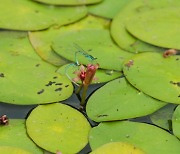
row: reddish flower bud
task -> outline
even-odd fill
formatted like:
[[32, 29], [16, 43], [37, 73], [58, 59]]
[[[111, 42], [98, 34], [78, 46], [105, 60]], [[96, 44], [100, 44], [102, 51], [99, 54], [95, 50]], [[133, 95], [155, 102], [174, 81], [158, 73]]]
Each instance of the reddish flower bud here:
[[83, 83], [84, 85], [88, 85], [91, 84], [92, 81], [95, 75], [96, 71], [99, 67], [99, 64], [94, 65], [92, 64], [88, 64], [87, 66], [86, 75]]

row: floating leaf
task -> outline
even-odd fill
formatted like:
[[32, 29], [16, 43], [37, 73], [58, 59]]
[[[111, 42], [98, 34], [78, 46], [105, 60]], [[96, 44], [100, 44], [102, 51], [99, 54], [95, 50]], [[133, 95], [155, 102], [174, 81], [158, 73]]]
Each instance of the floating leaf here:
[[125, 7], [127, 3], [128, 4], [130, 0], [104, 0], [104, 1], [100, 3], [95, 5], [91, 5], [88, 7], [88, 11], [92, 14], [100, 16], [107, 18], [110, 18], [111, 19], [116, 16], [116, 14], [124, 8], [124, 5]]
[[180, 143], [178, 139], [174, 136], [163, 130], [157, 127], [148, 124], [142, 123], [124, 121], [122, 122], [116, 121], [118, 122], [106, 122], [102, 123], [96, 127], [93, 128], [90, 132], [90, 138], [89, 136], [90, 145], [93, 150], [107, 143], [114, 142], [125, 142], [133, 145], [141, 149], [146, 153], [153, 154], [168, 154], [172, 153], [175, 154], [179, 154], [180, 152]]
[[[99, 70], [96, 70], [95, 78], [92, 82], [92, 84], [98, 83], [107, 82], [114, 79], [119, 77], [122, 76], [122, 73], [117, 71], [109, 70], [97, 69]], [[71, 64], [66, 64], [68, 65], [65, 65], [61, 67], [57, 70], [57, 72], [63, 75], [68, 75], [73, 81], [73, 77], [74, 78], [78, 76], [74, 73], [77, 71], [78, 71], [79, 67], [77, 66], [75, 66]]]
[[[0, 153], [3, 153], [1, 150], [3, 151], [7, 150], [6, 154], [8, 151], [14, 151], [13, 153], [17, 153], [14, 150], [16, 150], [23, 153], [24, 151], [26, 152], [27, 150], [27, 154], [32, 153], [38, 154], [42, 154], [43, 153], [42, 150], [37, 147], [29, 138], [26, 133], [25, 124], [25, 120], [15, 119], [10, 119], [9, 122], [9, 124], [5, 126], [0, 126], [0, 135], [1, 139], [0, 142]], [[12, 152], [9, 152], [10, 153]]]
[[119, 120], [138, 117], [147, 115], [152, 113], [162, 107], [166, 104], [150, 97], [139, 91], [131, 86], [125, 79], [126, 78], [121, 78], [110, 82], [95, 92], [89, 99], [86, 108], [87, 113], [89, 117], [93, 120], [97, 122], [104, 121], [108, 121]]
[[115, 154], [145, 154], [142, 150], [138, 148], [133, 145], [129, 144], [125, 142], [110, 142], [112, 143], [108, 143], [104, 145], [103, 145], [95, 150], [96, 151], [94, 151], [89, 154], [112, 154], [112, 153]]
[[0, 31], [0, 48], [1, 52], [7, 52], [12, 55], [15, 56], [17, 56], [22, 55], [32, 59], [41, 60], [41, 59], [35, 52], [30, 43], [26, 32], [10, 31]]
[[180, 35], [180, 31], [179, 27], [180, 23], [179, 17], [180, 8], [176, 8], [172, 7], [174, 8], [168, 8], [155, 10], [144, 13], [137, 16], [134, 16], [128, 23], [127, 21], [126, 27], [129, 32], [139, 39], [151, 44], [165, 48], [167, 48], [180, 49], [180, 43], [179, 45], [180, 40], [179, 35]]
[[59, 5], [76, 5], [91, 4], [98, 3], [102, 1], [103, 0], [33, 0], [36, 1], [48, 4]]
[[[79, 51], [79, 50], [75, 48], [74, 44], [76, 44], [80, 46], [87, 54], [85, 55], [90, 55], [98, 59], [96, 61], [100, 66], [100, 68], [104, 69], [117, 70], [121, 71], [122, 69], [122, 63], [127, 59], [133, 56], [131, 55], [133, 54], [124, 51], [117, 47], [112, 41], [108, 30], [102, 29], [86, 29], [84, 30], [80, 30], [72, 32], [72, 31], [64, 33], [64, 34], [58, 37], [57, 38], [53, 43], [53, 48], [59, 55], [68, 59], [69, 60], [74, 61], [75, 59], [75, 53]], [[78, 58], [77, 58], [80, 63], [84, 64], [88, 64], [87, 58], [85, 58], [79, 54]]]
[[46, 30], [41, 31], [29, 32], [29, 38], [34, 48], [40, 57], [46, 61], [54, 65], [59, 66], [63, 65], [67, 63], [67, 60], [63, 58], [53, 51], [51, 47], [52, 45], [52, 41], [58, 36], [62, 34], [60, 33], [72, 31], [76, 31], [80, 29], [86, 28], [87, 29], [93, 29], [104, 28], [109, 26], [109, 21], [107, 20], [103, 20], [103, 19], [91, 16], [89, 16], [73, 24], [67, 25], [68, 26], [63, 26], [59, 28], [53, 27]]
[[59, 74], [55, 72], [56, 68], [40, 60], [32, 59], [22, 55], [14, 55], [10, 54], [5, 50], [1, 50], [0, 57], [0, 86], [1, 84], [0, 93], [0, 101], [8, 103], [24, 105], [31, 104], [40, 104], [53, 102], [60, 101], [66, 99], [72, 95], [73, 89], [72, 85], [68, 78]]
[[173, 131], [174, 135], [178, 137], [180, 140], [180, 106], [178, 106], [175, 111], [172, 118], [172, 123]]
[[[142, 53], [135, 56], [129, 61], [126, 61], [124, 64], [123, 70], [126, 77], [131, 84], [135, 87], [148, 95], [149, 95], [157, 99], [162, 101], [171, 103], [180, 104], [180, 72], [178, 71], [180, 67], [180, 56], [176, 55], [165, 58], [161, 54], [157, 53], [152, 53], [148, 52], [146, 53]], [[132, 64], [128, 66], [128, 65], [131, 60]]]
[[31, 113], [26, 122], [27, 130], [27, 131], [29, 135], [35, 143], [41, 147], [46, 150], [54, 153], [58, 151], [62, 152], [63, 153], [77, 153], [82, 149], [84, 148], [88, 141], [88, 134], [91, 127], [86, 118], [81, 113], [74, 109], [66, 105], [62, 104], [51, 104], [47, 105], [41, 105], [34, 109]]
[[[154, 0], [145, 0], [147, 1], [141, 0], [132, 0], [132, 1], [128, 3], [129, 4], [125, 6], [123, 10], [118, 13], [118, 14], [113, 20], [111, 27], [111, 32], [112, 36], [118, 45], [125, 50], [132, 52], [142, 52], [151, 51], [155, 52], [164, 50], [162, 49], [154, 46], [141, 41], [137, 39], [127, 32], [125, 26], [126, 22], [136, 15], [141, 14], [145, 12], [147, 12], [151, 10], [154, 11], [154, 10], [159, 8], [174, 7], [180, 6], [180, 1], [178, 0]], [[139, 31], [139, 29], [135, 29], [138, 31]], [[146, 35], [146, 32], [143, 34]], [[136, 23], [136, 22], [137, 21], [133, 22]], [[159, 13], [162, 14], [164, 13]]]
[[172, 116], [174, 112], [175, 108], [177, 105], [172, 104], [168, 104], [168, 105], [157, 111], [150, 116], [150, 118], [153, 123], [154, 124], [160, 127], [165, 129], [170, 130], [172, 129], [171, 126], [172, 128], [171, 124], [172, 124], [171, 122]]
[[34, 154], [27, 151], [24, 150], [24, 149], [12, 147], [6, 146], [0, 146], [0, 153], [5, 154], [12, 154], [10, 153], [19, 154]]
[[[39, 4], [34, 2], [30, 0], [6, 0], [0, 6], [0, 17], [1, 15], [0, 22], [0, 28], [6, 29], [21, 30], [39, 30], [47, 28], [53, 25], [57, 25], [59, 26], [71, 23], [83, 17], [87, 14], [87, 10], [86, 7], [57, 7]], [[8, 9], [5, 7], [4, 6], [8, 6]]]

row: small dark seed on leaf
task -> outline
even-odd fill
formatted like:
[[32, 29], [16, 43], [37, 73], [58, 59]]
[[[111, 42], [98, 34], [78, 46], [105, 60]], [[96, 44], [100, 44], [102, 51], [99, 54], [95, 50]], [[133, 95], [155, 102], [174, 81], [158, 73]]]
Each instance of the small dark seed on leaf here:
[[54, 90], [57, 91], [55, 92], [60, 91], [62, 90], [62, 88], [58, 88]]
[[0, 73], [0, 77], [5, 77], [4, 74], [5, 73]]
[[42, 94], [44, 91], [44, 89], [43, 89], [38, 92], [36, 93], [38, 94]]
[[54, 85], [62, 85], [64, 83], [57, 83]]

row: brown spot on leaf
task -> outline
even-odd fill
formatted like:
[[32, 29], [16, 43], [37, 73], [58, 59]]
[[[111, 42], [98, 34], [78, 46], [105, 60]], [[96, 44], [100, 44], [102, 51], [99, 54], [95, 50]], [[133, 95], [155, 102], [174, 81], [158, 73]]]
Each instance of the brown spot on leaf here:
[[134, 61], [133, 60], [129, 60], [128, 63], [125, 64], [126, 67], [130, 68], [134, 63]]
[[175, 55], [177, 54], [177, 50], [173, 49], [168, 49], [170, 50], [166, 50], [163, 54], [163, 57], [166, 58], [170, 56]]

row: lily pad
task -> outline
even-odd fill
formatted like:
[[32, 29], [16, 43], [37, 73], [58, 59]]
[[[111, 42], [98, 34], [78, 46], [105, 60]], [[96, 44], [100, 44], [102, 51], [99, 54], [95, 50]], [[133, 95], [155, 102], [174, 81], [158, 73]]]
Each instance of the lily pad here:
[[[31, 154], [29, 153], [43, 154], [43, 151], [35, 145], [33, 141], [27, 136], [26, 131], [25, 124], [25, 120], [15, 119], [10, 119], [9, 125], [5, 126], [0, 126], [0, 136], [1, 138], [0, 143], [0, 153], [4, 153], [2, 152], [1, 152], [7, 150], [7, 152], [13, 150], [11, 151], [15, 151], [12, 153], [21, 152], [23, 154]], [[9, 152], [10, 153], [12, 152]]]
[[108, 143], [104, 145], [103, 145], [95, 150], [96, 151], [94, 151], [89, 154], [113, 154], [111, 153], [116, 154], [145, 154], [142, 150], [138, 148], [133, 145], [129, 144], [125, 142], [111, 142], [109, 143]]
[[15, 56], [22, 55], [32, 59], [41, 60], [41, 58], [37, 55], [35, 51], [32, 47], [30, 43], [26, 32], [10, 31], [0, 31], [0, 48], [1, 52], [7, 52], [12, 55]]
[[29, 135], [35, 143], [44, 149], [51, 152], [55, 153], [59, 151], [63, 153], [78, 153], [88, 142], [88, 134], [90, 130], [90, 125], [85, 117], [79, 112], [75, 109], [63, 104], [61, 104], [55, 103], [57, 104], [41, 105], [39, 106], [32, 111], [26, 122], [27, 130], [27, 131]]
[[154, 124], [160, 127], [168, 130], [172, 130], [172, 121], [171, 123], [172, 116], [174, 112], [175, 108], [177, 105], [172, 104], [168, 104], [168, 105], [157, 111], [150, 116], [150, 118], [153, 123]]
[[127, 5], [125, 4], [128, 4], [130, 0], [104, 0], [104, 1], [98, 4], [94, 5], [92, 5], [88, 6], [88, 11], [92, 14], [100, 16], [107, 18], [110, 18], [111, 19], [115, 17], [118, 13], [120, 11]]
[[102, 123], [96, 127], [95, 127], [90, 131], [89, 142], [90, 140], [90, 145], [93, 150], [107, 143], [112, 142], [125, 142], [133, 145], [141, 149], [146, 153], [153, 154], [168, 154], [172, 153], [175, 154], [179, 154], [180, 152], [180, 143], [178, 139], [176, 137], [161, 129], [152, 125], [147, 124], [143, 123], [132, 122], [124, 121], [120, 122], [119, 121], [115, 122], [106, 122]]
[[165, 48], [167, 48], [180, 49], [180, 39], [178, 36], [180, 35], [180, 31], [179, 27], [180, 23], [180, 18], [179, 11], [180, 13], [180, 8], [176, 8], [172, 7], [174, 8], [168, 8], [155, 10], [147, 12], [146, 13], [135, 16], [128, 22], [127, 21], [126, 27], [129, 32], [139, 39], [151, 44]]
[[91, 4], [98, 3], [104, 0], [33, 0], [36, 1], [48, 4], [59, 5], [78, 5]]
[[152, 113], [162, 107], [166, 105], [166, 104], [150, 97], [139, 91], [131, 86], [125, 79], [126, 78], [121, 78], [110, 82], [95, 92], [89, 99], [86, 108], [87, 113], [89, 117], [93, 120], [97, 122], [105, 121], [109, 121], [126, 119], [139, 117], [147, 115]]
[[[111, 27], [111, 32], [112, 36], [117, 44], [122, 48], [125, 50], [132, 52], [139, 52], [154, 51], [152, 52], [162, 51], [163, 49], [149, 44], [139, 40], [138, 39], [134, 37], [126, 31], [126, 22], [128, 21], [133, 17], [139, 14], [150, 11], [151, 10], [153, 11], [160, 8], [172, 7], [176, 7], [180, 6], [180, 1], [178, 0], [154, 0], [145, 0], [147, 1], [141, 0], [133, 0], [130, 2], [124, 7], [113, 20]], [[140, 31], [137, 29], [136, 29], [136, 30]], [[147, 33], [143, 34], [146, 35], [146, 34]], [[164, 13], [159, 13], [162, 14]]]
[[[119, 77], [122, 76], [122, 72], [115, 71], [111, 70], [107, 70], [99, 69], [96, 71], [95, 78], [92, 82], [92, 84], [107, 82], [114, 79]], [[79, 67], [71, 65], [73, 64], [71, 63], [72, 64], [68, 64], [61, 67], [57, 70], [57, 72], [63, 75], [67, 75], [72, 79], [78, 76], [74, 73], [77, 71], [78, 71]]]
[[29, 38], [34, 48], [40, 57], [44, 60], [54, 65], [59, 66], [66, 64], [68, 61], [60, 56], [52, 50], [51, 45], [52, 45], [52, 41], [58, 36], [62, 34], [61, 33], [69, 31], [76, 31], [80, 29], [86, 28], [87, 29], [91, 29], [104, 28], [109, 26], [109, 21], [107, 20], [103, 20], [103, 19], [92, 16], [91, 17], [90, 15], [85, 18], [73, 24], [67, 25], [68, 26], [63, 26], [59, 28], [53, 27], [46, 30], [41, 31], [29, 32]]
[[121, 71], [122, 69], [122, 64], [126, 59], [131, 58], [133, 54], [127, 52], [117, 47], [111, 39], [111, 37], [108, 30], [104, 29], [87, 29], [83, 30], [79, 30], [72, 32], [73, 31], [64, 33], [55, 39], [52, 46], [55, 51], [56, 52], [61, 56], [68, 59], [68, 60], [75, 61], [76, 57], [80, 63], [88, 65], [87, 64], [89, 63], [84, 56], [81, 56], [75, 57], [75, 55], [79, 50], [73, 45], [75, 44], [79, 45], [84, 51], [80, 52], [83, 54], [90, 55], [97, 59], [96, 62], [100, 64], [100, 68], [105, 69], [116, 70]]
[[33, 154], [29, 152], [19, 148], [4, 146], [0, 146], [0, 153], [5, 154], [15, 153], [18, 154]]
[[172, 120], [173, 131], [174, 135], [178, 137], [180, 140], [180, 106], [178, 106], [175, 111], [173, 115]]
[[[0, 17], [1, 15], [0, 24], [0, 28], [6, 29], [21, 30], [39, 30], [47, 28], [53, 25], [57, 25], [59, 26], [71, 23], [83, 17], [87, 14], [87, 10], [85, 6], [79, 7], [59, 7], [44, 5], [37, 3], [34, 2], [30, 0], [7, 0], [2, 4], [4, 5], [0, 5]], [[5, 7], [4, 6], [8, 6], [8, 9]]]
[[[1, 49], [0, 56], [0, 86], [1, 84], [0, 93], [0, 101], [13, 104], [25, 105], [32, 104], [40, 104], [53, 102], [60, 101], [66, 99], [71, 96], [72, 92], [73, 92], [73, 88], [71, 83], [66, 76], [62, 76], [55, 72], [57, 68], [40, 60], [32, 59], [22, 55], [13, 55], [4, 50]], [[60, 84], [57, 83], [62, 83]]]
[[[180, 67], [180, 56], [176, 55], [165, 58], [161, 54], [157, 53], [152, 53], [148, 52], [146, 53], [142, 53], [135, 56], [130, 60], [126, 61], [124, 64], [123, 70], [126, 77], [131, 84], [135, 87], [148, 95], [149, 95], [157, 99], [162, 101], [171, 103], [180, 104], [180, 72], [178, 71]], [[130, 64], [131, 61], [131, 66]]]

